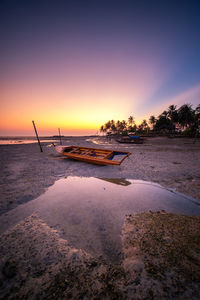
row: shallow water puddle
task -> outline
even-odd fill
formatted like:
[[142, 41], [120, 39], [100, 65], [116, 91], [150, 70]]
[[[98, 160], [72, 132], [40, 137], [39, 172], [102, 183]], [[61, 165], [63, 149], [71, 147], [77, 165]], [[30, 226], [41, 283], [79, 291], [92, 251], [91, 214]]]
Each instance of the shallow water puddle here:
[[0, 216], [0, 233], [11, 227], [31, 214], [35, 213], [45, 221], [48, 225], [53, 227], [60, 231], [61, 235], [69, 241], [74, 247], [83, 249], [94, 255], [102, 255], [104, 259], [114, 262], [119, 260], [120, 256], [121, 241], [120, 236], [122, 226], [126, 215], [147, 211], [155, 211], [162, 210], [189, 215], [200, 215], [200, 206], [190, 198], [186, 196], [166, 189], [157, 184], [136, 180], [113, 179], [107, 178], [91, 178], [70, 177], [59, 180], [42, 195], [36, 199], [19, 206], [6, 214]]

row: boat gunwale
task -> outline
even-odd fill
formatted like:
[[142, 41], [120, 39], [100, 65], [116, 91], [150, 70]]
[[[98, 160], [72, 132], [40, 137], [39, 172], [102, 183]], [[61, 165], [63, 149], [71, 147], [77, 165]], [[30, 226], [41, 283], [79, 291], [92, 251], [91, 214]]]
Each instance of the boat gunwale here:
[[[125, 154], [130, 154], [128, 153], [132, 154], [130, 152], [124, 151], [112, 150], [108, 149], [94, 148], [90, 147], [74, 146], [61, 146], [66, 149], [67, 148], [79, 148], [80, 150], [83, 149], [93, 150], [97, 152], [103, 152], [111, 154], [109, 153], [113, 152], [119, 152]], [[61, 151], [64, 152], [64, 151], [65, 150]], [[68, 153], [70, 152], [65, 152]]]
[[[75, 146], [63, 146], [63, 150], [62, 150], [61, 154], [71, 159], [93, 163], [100, 165], [120, 165], [123, 161], [126, 158], [132, 154], [129, 152], [122, 151], [118, 151], [106, 149], [93, 148], [89, 147]], [[89, 155], [85, 155], [80, 153], [75, 153], [65, 152], [65, 149], [72, 149], [75, 148], [82, 150], [91, 150], [95, 152], [100, 154], [104, 154], [104, 156], [102, 157], [97, 157], [87, 154]], [[108, 159], [116, 152], [116, 153], [120, 153], [125, 156], [120, 160], [112, 160]]]

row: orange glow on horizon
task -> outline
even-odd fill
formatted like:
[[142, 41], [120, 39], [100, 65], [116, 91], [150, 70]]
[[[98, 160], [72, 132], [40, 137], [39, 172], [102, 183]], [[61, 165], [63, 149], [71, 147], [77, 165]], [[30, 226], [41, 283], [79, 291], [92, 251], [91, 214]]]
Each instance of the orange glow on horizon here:
[[199, 35], [200, 19], [198, 14], [200, 6], [197, 0], [190, 3], [182, 3], [181, 10], [177, 4], [150, 3], [144, 4], [143, 1], [120, 1], [115, 5], [110, 1], [92, 1], [92, 5], [86, 5], [85, 1], [80, 1], [79, 5], [74, 1], [53, 1], [49, 0], [47, 5], [41, 1], [29, 1], [20, 4], [16, 1], [3, 1], [1, 6], [2, 36], [3, 47], [0, 48], [0, 135], [33, 135], [32, 120], [34, 120], [39, 131], [43, 134], [57, 134], [57, 128], [61, 128], [64, 134], [95, 134], [101, 126], [110, 120], [127, 120], [132, 115], [137, 126], [145, 119], [148, 120], [151, 115], [158, 116], [172, 104], [179, 106], [185, 103], [191, 103], [195, 108], [199, 103], [200, 96]]
[[[85, 76], [84, 70], [80, 70], [72, 74], [70, 79], [66, 76], [68, 80], [60, 82], [58, 79], [50, 76], [48, 82], [47, 77], [43, 80], [36, 74], [28, 73], [26, 79], [21, 74], [18, 78], [15, 73], [12, 78], [2, 81], [0, 88], [3, 96], [1, 101], [0, 122], [0, 135], [33, 135], [32, 120], [34, 120], [39, 131], [44, 135], [57, 135], [57, 128], [61, 128], [62, 134], [79, 135], [95, 134], [108, 120], [127, 120], [131, 114], [138, 126], [144, 119], [148, 120], [151, 114], [156, 115], [162, 113], [161, 104], [166, 106], [163, 108], [167, 110], [166, 104], [179, 104], [175, 100], [181, 101], [178, 98], [163, 100], [155, 105], [149, 105], [148, 100], [170, 75], [156, 70], [156, 65], [141, 66], [135, 63], [135, 73], [126, 72], [126, 66], [123, 66], [120, 73], [120, 68], [113, 71], [109, 70], [103, 78], [97, 71], [93, 73], [87, 72]], [[193, 90], [180, 96], [182, 100], [184, 96], [194, 96], [194, 92], [200, 94], [199, 86]], [[151, 73], [156, 73], [158, 77], [153, 77]]]
[[134, 66], [134, 73], [127, 62], [115, 61], [114, 58], [103, 62], [106, 66], [106, 73], [101, 61], [94, 64], [89, 64], [83, 67], [75, 65], [73, 69], [67, 70], [63, 69], [62, 77], [55, 69], [50, 68], [48, 74], [44, 72], [37, 72], [31, 62], [27, 61], [23, 71], [18, 74], [12, 72], [2, 85], [3, 95], [2, 109], [0, 113], [0, 132], [1, 136], [5, 132], [19, 131], [32, 133], [32, 126], [31, 121], [34, 120], [37, 126], [44, 131], [50, 131], [54, 132], [59, 127], [62, 131], [89, 132], [97, 132], [101, 125], [105, 124], [108, 120], [127, 120], [130, 115], [134, 116], [136, 123], [138, 112], [145, 103], [145, 100], [149, 94], [152, 94], [161, 83], [163, 76], [156, 78], [150, 75], [156, 72], [156, 64], [152, 62], [147, 64], [143, 63], [143, 65], [136, 60], [132, 62]]

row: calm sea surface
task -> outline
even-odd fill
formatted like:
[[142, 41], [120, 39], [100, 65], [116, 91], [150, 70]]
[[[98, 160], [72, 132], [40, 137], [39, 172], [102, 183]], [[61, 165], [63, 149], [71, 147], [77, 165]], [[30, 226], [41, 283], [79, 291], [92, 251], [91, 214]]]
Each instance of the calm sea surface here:
[[[8, 136], [10, 137], [0, 137], [0, 145], [20, 144], [37, 143], [37, 141], [36, 137], [30, 136], [22, 136], [14, 137]], [[58, 140], [58, 138], [56, 137], [40, 137], [40, 141], [43, 142], [54, 142]]]
[[[4, 136], [0, 136], [0, 145], [23, 144], [33, 143], [37, 143], [37, 138], [34, 136], [10, 136], [8, 137]], [[68, 142], [72, 140], [82, 139], [82, 140], [98, 144], [100, 143], [98, 137], [94, 136], [61, 136], [62, 141], [63, 143]], [[60, 143], [60, 139], [59, 136], [42, 136], [44, 137], [40, 137], [40, 141], [43, 142], [51, 142]]]

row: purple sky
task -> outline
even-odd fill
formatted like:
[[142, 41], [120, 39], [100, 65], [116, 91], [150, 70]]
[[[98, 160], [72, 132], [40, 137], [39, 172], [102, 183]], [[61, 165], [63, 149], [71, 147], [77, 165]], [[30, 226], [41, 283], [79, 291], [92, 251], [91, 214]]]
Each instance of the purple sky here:
[[36, 120], [40, 127], [43, 134], [53, 134], [60, 126], [65, 134], [84, 134], [95, 133], [103, 123], [110, 119], [126, 119], [133, 114], [137, 123], [144, 118], [148, 119], [151, 114], [157, 115], [172, 104], [181, 105], [185, 103], [191, 103], [194, 109], [200, 102], [200, 36], [199, 32], [200, 24], [200, 1], [108, 1], [89, 1], [85, 0], [79, 1], [1, 1], [0, 6], [1, 37], [0, 60], [0, 84], [1, 94], [0, 135], [32, 134], [32, 119]]

